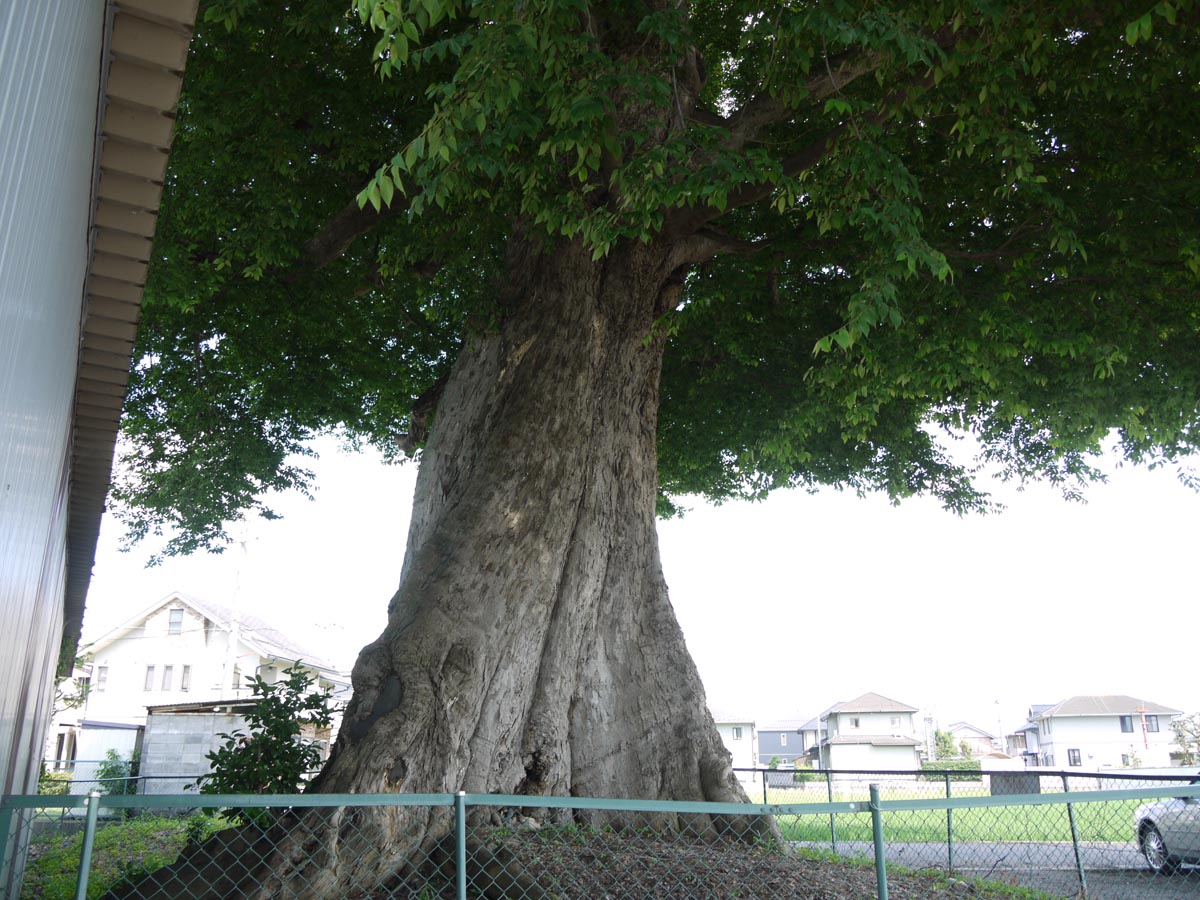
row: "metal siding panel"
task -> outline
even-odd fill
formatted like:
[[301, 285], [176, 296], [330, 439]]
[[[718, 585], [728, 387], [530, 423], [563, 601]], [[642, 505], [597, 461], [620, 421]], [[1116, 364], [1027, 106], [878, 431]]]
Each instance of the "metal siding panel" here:
[[[11, 0], [0, 5], [0, 481], [6, 488], [0, 495], [0, 659], [4, 660], [4, 677], [0, 679], [0, 793], [34, 790], [47, 725], [63, 627], [69, 450], [73, 392], [87, 260], [88, 215], [105, 4], [84, 0], [58, 4], [35, 0]], [[5, 865], [0, 895], [13, 896], [21, 865]]]

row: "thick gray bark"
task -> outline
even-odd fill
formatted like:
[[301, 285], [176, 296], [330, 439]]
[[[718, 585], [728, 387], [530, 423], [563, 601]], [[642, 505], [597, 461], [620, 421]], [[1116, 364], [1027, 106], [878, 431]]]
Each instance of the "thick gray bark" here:
[[[654, 335], [654, 321], [678, 301], [683, 263], [660, 245], [623, 245], [599, 263], [579, 244], [544, 250], [521, 239], [513, 243], [498, 328], [466, 346], [446, 386], [419, 475], [403, 572], [384, 633], [361, 653], [353, 673], [354, 693], [332, 758], [314, 786], [324, 792], [489, 792], [543, 795], [726, 801], [745, 800], [705, 703], [704, 691], [671, 607], [660, 566], [654, 515], [657, 479], [656, 423], [663, 338]], [[447, 812], [405, 808], [311, 815], [257, 873], [259, 896], [336, 896], [345, 885], [398, 869], [448, 829]], [[665, 828], [702, 825], [660, 817], [651, 824]]]
[[669, 254], [656, 247], [629, 247], [596, 264], [578, 244], [542, 254], [523, 242], [509, 263], [512, 275], [499, 329], [466, 349], [447, 386], [419, 477], [403, 575], [384, 634], [363, 652], [354, 670], [355, 692], [335, 755], [319, 785], [324, 790], [485, 791], [731, 800], [739, 796], [671, 607], [660, 568], [654, 516], [657, 471], [655, 447], [661, 339], [652, 335], [654, 323], [678, 289]]

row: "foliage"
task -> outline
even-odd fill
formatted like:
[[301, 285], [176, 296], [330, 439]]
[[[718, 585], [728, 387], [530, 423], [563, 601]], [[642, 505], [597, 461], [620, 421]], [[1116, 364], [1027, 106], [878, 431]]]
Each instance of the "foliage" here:
[[[56, 680], [53, 703], [54, 715], [67, 710], [80, 708], [85, 704], [90, 686], [90, 680], [86, 678], [77, 678], [73, 675]], [[75, 657], [73, 669], [77, 669], [88, 662], [87, 657]]]
[[[173, 861], [186, 844], [190, 833], [206, 838], [232, 824], [224, 818], [196, 815], [186, 819], [144, 815], [132, 819], [102, 826], [96, 830], [87, 897], [91, 899], [103, 896], [127, 878], [155, 870]], [[70, 835], [47, 834], [34, 839], [25, 871], [22, 897], [43, 900], [74, 900], [83, 833]]]
[[1200, 712], [1178, 717], [1171, 722], [1174, 745], [1179, 748], [1179, 765], [1192, 766], [1200, 764]]
[[60, 796], [68, 793], [71, 780], [70, 772], [58, 771], [48, 769], [45, 761], [43, 760], [40, 768], [37, 794], [44, 795]]
[[114, 495], [133, 539], [164, 533], [168, 553], [223, 546], [226, 526], [249, 512], [272, 516], [263, 494], [309, 483], [298, 457], [313, 433], [337, 430], [397, 458], [422, 439], [418, 412], [465, 342], [495, 326], [506, 248], [515, 240], [585, 243], [600, 260], [623, 241], [686, 245], [682, 302], [660, 322], [668, 341], [658, 413], [661, 512], [671, 513], [679, 496], [760, 497], [777, 487], [829, 484], [901, 498], [930, 492], [955, 511], [989, 508], [971, 482], [972, 464], [954, 460], [936, 436], [971, 431], [984, 462], [1007, 478], [1049, 478], [1073, 497], [1095, 470], [1090, 461], [1111, 436], [1129, 461], [1176, 465], [1196, 450], [1200, 263], [1196, 19], [1193, 0], [1158, 3], [1135, 16], [1124, 3], [1030, 4], [919, 2], [783, 4], [706, 0], [680, 5], [566, 0], [356, 0], [351, 14], [331, 0], [286, 5], [208, 0], [193, 39], [123, 425], [131, 448]]
[[934, 736], [935, 740], [934, 753], [935, 760], [945, 760], [959, 757], [959, 749], [955, 742], [953, 734], [949, 732], [937, 729]]
[[140, 761], [137, 753], [132, 753], [129, 760], [124, 760], [114, 748], [106, 750], [105, 759], [98, 763], [95, 775], [98, 791], [104, 794], [115, 795], [128, 795], [137, 793], [137, 777], [139, 773]]
[[250, 710], [244, 713], [249, 732], [220, 733], [224, 745], [206, 754], [213, 771], [197, 780], [200, 792], [208, 794], [250, 794], [295, 793], [302, 784], [304, 775], [317, 767], [321, 759], [319, 748], [300, 739], [303, 726], [328, 727], [332, 718], [329, 701], [330, 689], [311, 689], [314, 679], [298, 663], [283, 670], [281, 679], [269, 684], [258, 674], [246, 680], [256, 699]]
[[770, 759], [768, 763], [768, 768], [773, 770], [778, 768], [782, 761], [778, 755], [773, 755]]
[[958, 748], [960, 756], [965, 760], [971, 760], [974, 758], [974, 754], [970, 744], [965, 738], [959, 742]]
[[794, 774], [793, 775], [793, 782], [799, 784], [816, 782], [824, 780], [824, 776], [819, 772], [812, 770], [806, 763], [798, 759], [793, 761]]
[[924, 762], [921, 767], [924, 774], [920, 775], [920, 780], [944, 782], [945, 776], [941, 773], [950, 772], [966, 773], [951, 775], [951, 781], [980, 781], [979, 764], [971, 759], [941, 759]]

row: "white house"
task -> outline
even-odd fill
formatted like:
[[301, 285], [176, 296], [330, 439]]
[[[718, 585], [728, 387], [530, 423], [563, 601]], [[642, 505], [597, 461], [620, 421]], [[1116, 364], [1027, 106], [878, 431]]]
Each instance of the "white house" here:
[[1037, 729], [1038, 762], [1043, 766], [1062, 768], [1080, 767], [1087, 770], [1109, 767], [1170, 767], [1173, 738], [1170, 722], [1182, 712], [1154, 702], [1123, 695], [1073, 696], [1039, 712], [1030, 718]]
[[[713, 712], [713, 718], [724, 745], [731, 754], [731, 764], [734, 769], [754, 769], [758, 767], [758, 743], [754, 720], [741, 714], [722, 712]], [[757, 776], [752, 772], [736, 772], [737, 777], [744, 782], [753, 783], [757, 781]]]
[[971, 758], [977, 759], [990, 755], [998, 750], [998, 739], [993, 735], [985, 730], [964, 721], [959, 721], [948, 726], [947, 730], [953, 737], [956, 748], [966, 747], [970, 752]]
[[836, 704], [820, 718], [821, 732], [820, 758], [822, 768], [869, 770], [914, 770], [920, 767], [920, 742], [915, 736], [914, 716], [916, 708], [874, 693], [866, 693], [852, 700]]
[[[253, 695], [247, 680], [256, 675], [273, 684], [283, 670], [298, 663], [314, 677], [317, 686], [331, 688], [336, 697], [346, 697], [350, 680], [327, 661], [305, 649], [261, 619], [179, 593], [171, 593], [83, 649], [90, 659], [90, 681], [84, 705], [56, 716], [46, 750], [56, 762], [72, 758], [84, 761], [102, 760], [109, 749], [116, 749], [124, 759], [140, 745], [148, 707], [208, 705], [214, 707], [246, 700]], [[77, 782], [89, 778], [94, 765], [89, 762], [75, 766], [73, 777]], [[174, 760], [161, 761], [171, 774], [185, 774]]]

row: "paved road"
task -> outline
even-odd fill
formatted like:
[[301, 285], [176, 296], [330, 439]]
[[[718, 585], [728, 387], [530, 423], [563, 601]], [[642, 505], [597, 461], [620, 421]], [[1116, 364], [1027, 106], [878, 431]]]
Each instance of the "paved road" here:
[[[1075, 898], [1081, 893], [1073, 847], [1070, 843], [1035, 842], [1003, 843], [961, 842], [954, 845], [953, 871], [965, 877], [988, 878], [1038, 889], [1056, 896]], [[1089, 900], [1195, 900], [1200, 894], [1200, 868], [1186, 868], [1174, 876], [1154, 876], [1133, 843], [1084, 842], [1079, 846]], [[897, 843], [887, 844], [887, 861], [913, 869], [950, 869], [947, 846], [936, 843]], [[873, 858], [873, 845], [868, 842], [839, 842], [837, 850], [842, 855]], [[828, 852], [831, 846], [826, 842], [795, 845]]]

